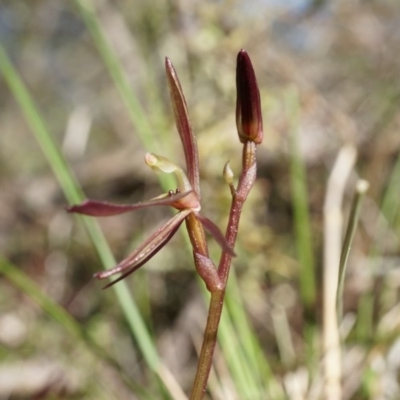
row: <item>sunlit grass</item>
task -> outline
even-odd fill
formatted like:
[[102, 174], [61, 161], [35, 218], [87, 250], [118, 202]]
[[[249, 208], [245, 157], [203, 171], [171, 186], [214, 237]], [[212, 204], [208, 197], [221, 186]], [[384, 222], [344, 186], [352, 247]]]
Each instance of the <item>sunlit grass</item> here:
[[[17, 73], [8, 59], [2, 47], [0, 47], [0, 68], [6, 81], [19, 104], [28, 123], [52, 169], [66, 197], [70, 203], [80, 203], [84, 198], [81, 189], [56, 145], [34, 103]], [[163, 376], [160, 366], [160, 362], [155, 345], [149, 333], [134, 301], [125, 283], [125, 281], [120, 284], [115, 286], [114, 288], [118, 300], [132, 332], [139, 344], [140, 349], [150, 369]], [[86, 228], [94, 246], [97, 251], [105, 269], [110, 268], [116, 263], [109, 247], [104, 237], [95, 220], [90, 218], [80, 217]]]
[[308, 206], [308, 190], [305, 164], [300, 151], [298, 124], [300, 109], [298, 93], [295, 87], [288, 89], [285, 98], [285, 106], [287, 110], [288, 120], [291, 125], [289, 126], [290, 157], [292, 201], [294, 213], [294, 219], [296, 247], [300, 266], [299, 277], [301, 298], [305, 307], [312, 309], [315, 304], [316, 298], [316, 287], [315, 266], [313, 246], [313, 238], [310, 223], [310, 218]]
[[[316, 208], [311, 215], [309, 203], [315, 188], [308, 185], [310, 171], [301, 154], [298, 138], [303, 116], [311, 106], [300, 88], [293, 84], [275, 103], [282, 108], [287, 129], [283, 141], [288, 147], [286, 162], [289, 166], [290, 209], [287, 213], [294, 230], [276, 235], [266, 251], [278, 253], [282, 247], [289, 250], [284, 255], [289, 267], [298, 266], [298, 270], [279, 276], [279, 285], [285, 278], [296, 297], [296, 305], [290, 309], [275, 309], [270, 298], [277, 281], [268, 282], [269, 272], [282, 266], [272, 266], [264, 254], [253, 254], [251, 248], [239, 255], [232, 264], [239, 269], [231, 273], [220, 331], [214, 380], [210, 386], [209, 399], [225, 399], [223, 393], [234, 399], [284, 399], [305, 375], [308, 390], [316, 392], [323, 382], [322, 361], [325, 355], [320, 351], [322, 322], [320, 277], [321, 271], [320, 231], [313, 231], [322, 211]], [[352, 249], [371, 283], [367, 290], [347, 286], [346, 268], [341, 269], [338, 296], [339, 323], [354, 319], [354, 325], [350, 324], [342, 343], [342, 356], [346, 364], [355, 347], [365, 360], [353, 369], [363, 378], [350, 399], [373, 398], [382, 377], [374, 367], [384, 360], [398, 334], [398, 328], [393, 327], [381, 337], [376, 332], [384, 317], [396, 323], [396, 314], [389, 314], [397, 304], [396, 280], [371, 270], [369, 261], [377, 262], [384, 272], [386, 251], [386, 232], [398, 237], [400, 158], [395, 159], [378, 210], [381, 214], [380, 223], [364, 219], [361, 209], [361, 242], [345, 242], [343, 266]], [[181, 389], [158, 355], [159, 339], [163, 335], [152, 327], [157, 325], [152, 315], [151, 273], [144, 269], [134, 276], [132, 288], [123, 281], [114, 287], [115, 292], [106, 294], [96, 285], [97, 296], [114, 297], [125, 318], [121, 325], [128, 328], [133, 340], [127, 344], [139, 351], [138, 369], [143, 369], [143, 382], [132, 382], [112, 349], [103, 349], [67, 311], [48, 296], [11, 262], [0, 259], [0, 274], [35, 302], [40, 309], [63, 328], [67, 341], [81, 345], [94, 361], [100, 360], [113, 369], [132, 393], [140, 398], [185, 399]], [[167, 91], [166, 82], [159, 79], [154, 65], [143, 71], [144, 81], [140, 96], [133, 90], [121, 56], [110, 44], [107, 28], [97, 2], [77, 0], [70, 5], [85, 27], [85, 40], [92, 45], [95, 56], [111, 78], [113, 87], [120, 97], [120, 112], [128, 117], [134, 136], [140, 139], [144, 151], [155, 151], [168, 156], [175, 155], [170, 124], [172, 111], [164, 106], [162, 97]], [[48, 170], [53, 172], [68, 204], [80, 202], [85, 196], [69, 164], [60, 151], [60, 145], [49, 128], [50, 122], [47, 112], [30, 92], [4, 49], [0, 47], [0, 66], [1, 74], [21, 109], [23, 116], [42, 151], [42, 156], [48, 161]], [[263, 259], [258, 284], [266, 304], [262, 322], [248, 312], [251, 308], [241, 281], [242, 273], [252, 267], [252, 256]], [[188, 73], [196, 84], [196, 73], [211, 66], [199, 56], [201, 46], [211, 46], [215, 38], [206, 35], [200, 39], [182, 38], [182, 51], [187, 59]], [[80, 218], [76, 221], [85, 227], [104, 268], [115, 266], [113, 254], [95, 220], [91, 218]], [[262, 206], [268, 207], [267, 193], [270, 189], [268, 175], [274, 167], [268, 147], [261, 177], [263, 190]], [[211, 73], [216, 82], [213, 97], [226, 89], [228, 94], [219, 101], [229, 103], [230, 89], [226, 84], [225, 65]], [[226, 53], [234, 53], [232, 49], [244, 45], [236, 36], [227, 34], [224, 44]], [[191, 248], [187, 247], [184, 261], [178, 260], [188, 270], [192, 268]], [[201, 86], [193, 100], [199, 110], [205, 103]], [[208, 303], [208, 295], [199, 279], [199, 290], [203, 295], [205, 310]], [[174, 183], [161, 177], [160, 182], [165, 190], [171, 189]], [[214, 182], [206, 172], [202, 182], [214, 187]], [[104, 387], [104, 399], [119, 395]], [[351, 292], [350, 306], [344, 308], [347, 290]], [[373, 230], [376, 236], [369, 248], [367, 243]], [[192, 94], [190, 86], [183, 88], [189, 100]], [[299, 315], [289, 314], [293, 310], [307, 310]], [[190, 381], [185, 377], [185, 392], [189, 391]], [[265, 321], [270, 321], [271, 313], [275, 319], [269, 326]], [[346, 193], [345, 208], [351, 202]], [[279, 130], [282, 121], [273, 121]], [[293, 234], [296, 243], [287, 243]], [[207, 152], [216, 147], [211, 143], [207, 148]], [[318, 186], [325, 188], [326, 182], [320, 181]], [[99, 138], [91, 136], [90, 140], [97, 143]], [[212, 97], [209, 104], [215, 105], [217, 101]], [[375, 284], [378, 280], [383, 284], [376, 289]], [[353, 235], [355, 226], [349, 218]], [[82, 244], [74, 244], [74, 252]], [[266, 334], [271, 339], [266, 346]], [[363, 171], [361, 159], [358, 170]], [[322, 175], [328, 175], [330, 171], [324, 170]], [[221, 160], [221, 171], [225, 160]], [[212, 187], [210, 192], [219, 190]], [[292, 255], [293, 246], [297, 251]]]
[[[143, 399], [149, 398], [145, 388], [132, 381], [126, 374], [124, 370], [108, 351], [97, 344], [86, 331], [63, 307], [58, 304], [47, 295], [23, 272], [15, 265], [0, 256], [0, 273], [6, 277], [14, 286], [22, 292], [27, 294], [30, 298], [35, 303], [56, 322], [60, 325], [73, 342], [77, 342], [84, 345], [90, 354], [94, 354], [98, 359], [107, 363], [113, 367], [124, 381], [126, 385], [130, 387], [135, 393], [140, 393]], [[101, 383], [102, 389], [106, 394], [108, 390], [105, 384]]]

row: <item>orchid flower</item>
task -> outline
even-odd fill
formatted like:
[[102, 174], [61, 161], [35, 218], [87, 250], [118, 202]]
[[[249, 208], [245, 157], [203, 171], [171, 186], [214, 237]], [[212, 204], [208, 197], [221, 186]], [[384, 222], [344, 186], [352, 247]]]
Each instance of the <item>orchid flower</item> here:
[[113, 268], [95, 274], [95, 278], [104, 279], [121, 272], [122, 275], [107, 285], [108, 287], [128, 276], [143, 265], [166, 245], [177, 231], [181, 224], [185, 221], [193, 249], [196, 268], [210, 291], [219, 287], [220, 282], [216, 268], [208, 256], [208, 250], [203, 227], [210, 233], [221, 247], [223, 251], [233, 256], [233, 250], [228, 244], [223, 234], [213, 222], [201, 214], [198, 154], [197, 145], [188, 116], [187, 106], [177, 74], [170, 60], [166, 58], [165, 64], [171, 100], [177, 127], [183, 147], [186, 164], [186, 172], [165, 157], [151, 153], [145, 154], [145, 163], [156, 172], [174, 174], [177, 182], [177, 188], [147, 201], [132, 204], [122, 205], [90, 200], [67, 208], [68, 212], [100, 217], [116, 215], [144, 208], [169, 205], [179, 211], [159, 228], [132, 253]]

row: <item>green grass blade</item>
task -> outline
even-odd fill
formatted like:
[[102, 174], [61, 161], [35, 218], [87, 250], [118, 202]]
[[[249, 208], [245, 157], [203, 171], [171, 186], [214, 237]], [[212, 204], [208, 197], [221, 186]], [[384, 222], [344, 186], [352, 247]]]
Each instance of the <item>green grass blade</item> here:
[[245, 310], [241, 292], [234, 269], [232, 268], [230, 274], [228, 285], [228, 289], [225, 300], [227, 309], [230, 315], [234, 330], [240, 339], [240, 346], [247, 364], [245, 367], [250, 373], [257, 388], [257, 394], [266, 393], [275, 394], [273, 398], [283, 398], [283, 392], [280, 393], [280, 387], [275, 379], [268, 361], [265, 357], [259, 341], [257, 337], [249, 324], [248, 317]]
[[[122, 100], [128, 112], [128, 114], [135, 129], [135, 135], [138, 135], [145, 149], [158, 152], [160, 145], [158, 147], [155, 139], [153, 127], [148, 118], [141, 105], [131, 88], [129, 80], [118, 58], [106, 37], [105, 33], [90, 1], [84, 0], [75, 0], [80, 15], [89, 31], [103, 61], [106, 66]], [[176, 187], [175, 181], [172, 176], [163, 174], [158, 176], [160, 183], [165, 190]], [[165, 87], [167, 91], [167, 83], [165, 80]], [[158, 126], [163, 124], [159, 121]]]
[[11, 263], [1, 256], [0, 257], [0, 273], [4, 275], [13, 285], [25, 293], [37, 304], [56, 321], [63, 326], [63, 327], [74, 339], [82, 339], [82, 331], [79, 325], [67, 311], [44, 294], [36, 284], [23, 272], [16, 266]]
[[232, 321], [227, 309], [225, 308], [222, 313], [221, 318], [221, 322], [218, 334], [218, 341], [222, 350], [231, 374], [231, 375], [240, 398], [248, 398], [251, 393], [253, 394], [257, 386], [255, 381], [252, 378], [247, 368], [247, 363], [240, 346], [240, 340], [233, 327]]
[[[397, 159], [391, 172], [387, 187], [382, 200], [381, 206], [381, 210], [389, 226], [390, 227], [397, 228], [396, 223], [396, 217], [398, 214], [400, 202], [399, 201], [399, 185], [398, 183], [400, 179], [400, 155]], [[378, 229], [382, 230], [382, 227], [378, 227]]]
[[[0, 69], [8, 86], [18, 102], [27, 121], [34, 135], [50, 165], [68, 201], [72, 203], [80, 202], [83, 198], [82, 192], [76, 180], [59, 151], [40, 114], [30, 96], [25, 86], [9, 60], [1, 44], [0, 45]], [[137, 341], [140, 349], [149, 367], [154, 371], [159, 373], [160, 361], [155, 347], [137, 307], [124, 281], [114, 287], [117, 297], [131, 330]], [[115, 261], [106, 241], [98, 225], [94, 219], [84, 217], [80, 217], [85, 225], [87, 230], [103, 264], [104, 268], [109, 268], [115, 265]]]
[[130, 118], [134, 126], [136, 131], [145, 147], [150, 148], [152, 145], [152, 129], [140, 103], [134, 95], [130, 87], [130, 83], [119, 61], [107, 40], [101, 25], [100, 24], [90, 1], [79, 0], [75, 0], [80, 15], [89, 31], [96, 46], [103, 60], [126, 107], [129, 113]]
[[297, 132], [298, 127], [299, 101], [296, 89], [292, 88], [286, 92], [285, 101], [285, 105], [287, 108], [287, 114], [290, 126], [289, 130], [290, 156], [290, 175], [296, 239], [296, 244], [300, 265], [299, 280], [300, 278], [300, 292], [302, 301], [305, 307], [312, 308], [315, 303], [316, 295], [315, 262], [313, 254], [312, 236], [308, 206], [308, 192], [305, 166], [300, 153]]
[[132, 382], [121, 367], [107, 351], [95, 343], [77, 321], [61, 306], [48, 296], [23, 272], [17, 267], [1, 256], [0, 257], [0, 274], [2, 274], [17, 288], [28, 296], [45, 312], [58, 323], [62, 326], [65, 331], [76, 341], [85, 344], [88, 349], [113, 367], [120, 375], [123, 380], [136, 394], [140, 394], [143, 398], [149, 398], [149, 393], [146, 394], [147, 390]]

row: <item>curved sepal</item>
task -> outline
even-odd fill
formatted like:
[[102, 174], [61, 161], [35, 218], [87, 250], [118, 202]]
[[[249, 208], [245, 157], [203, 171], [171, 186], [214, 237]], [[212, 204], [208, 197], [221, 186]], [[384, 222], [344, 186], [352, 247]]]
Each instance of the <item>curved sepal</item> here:
[[94, 277], [100, 279], [104, 279], [118, 273], [124, 273], [114, 281], [104, 287], [107, 288], [123, 279], [138, 269], [143, 265], [167, 244], [174, 235], [186, 217], [191, 211], [187, 210], [177, 214], [158, 229], [130, 255], [114, 267], [114, 268], [94, 274]]
[[129, 204], [125, 205], [91, 200], [85, 200], [82, 204], [66, 207], [67, 212], [72, 213], [77, 213], [85, 215], [101, 217], [118, 215], [124, 213], [148, 207], [164, 205], [173, 206], [191, 193], [191, 191], [183, 193], [179, 193], [165, 194], [156, 198], [146, 201], [133, 204]]
[[189, 181], [200, 200], [199, 167], [197, 143], [190, 123], [186, 101], [176, 72], [170, 59], [166, 57], [165, 64], [166, 72], [170, 94], [171, 101], [175, 118], [177, 129], [179, 133], [183, 147]]

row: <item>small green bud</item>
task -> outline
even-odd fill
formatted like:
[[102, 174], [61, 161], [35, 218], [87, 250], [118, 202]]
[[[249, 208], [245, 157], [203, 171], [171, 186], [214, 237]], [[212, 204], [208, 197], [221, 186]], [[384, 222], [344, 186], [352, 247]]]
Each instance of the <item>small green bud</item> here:
[[225, 181], [228, 185], [232, 185], [233, 184], [234, 174], [230, 166], [229, 161], [225, 164], [223, 171], [223, 176]]

